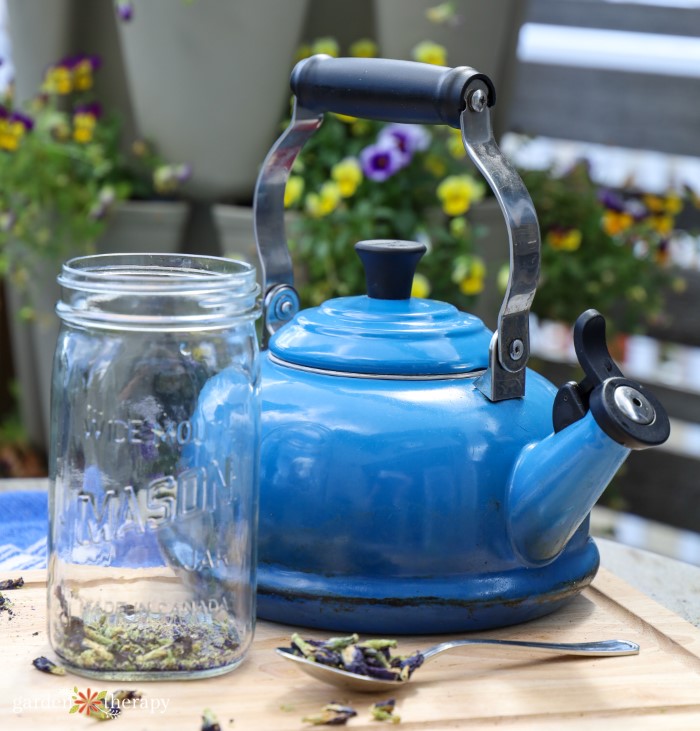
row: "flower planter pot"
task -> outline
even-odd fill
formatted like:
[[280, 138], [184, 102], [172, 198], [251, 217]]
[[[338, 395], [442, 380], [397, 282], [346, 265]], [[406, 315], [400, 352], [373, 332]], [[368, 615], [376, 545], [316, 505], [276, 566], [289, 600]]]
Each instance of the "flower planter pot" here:
[[250, 200], [258, 167], [275, 137], [289, 97], [288, 79], [306, 11], [307, 0], [238, 0], [199, 0], [195, 3], [174, 2], [170, 0], [135, 0], [133, 19], [118, 25], [137, 129], [143, 137], [157, 140], [159, 151], [166, 159], [190, 163], [194, 174], [184, 189], [191, 195], [206, 200], [228, 198]]
[[[19, 315], [23, 300], [22, 293], [8, 282], [7, 289], [8, 315], [15, 368], [20, 386], [20, 408], [23, 424], [31, 443], [46, 450], [49, 444], [50, 396], [53, 356], [60, 322], [54, 313], [54, 307], [60, 293], [56, 278], [60, 271], [61, 262], [41, 261], [36, 269], [37, 275], [27, 284], [35, 315], [32, 321], [23, 322]], [[97, 253], [126, 253], [132, 251], [148, 251], [156, 253], [179, 252], [189, 207], [185, 202], [152, 202], [126, 201], [118, 206], [104, 234], [96, 244]]]

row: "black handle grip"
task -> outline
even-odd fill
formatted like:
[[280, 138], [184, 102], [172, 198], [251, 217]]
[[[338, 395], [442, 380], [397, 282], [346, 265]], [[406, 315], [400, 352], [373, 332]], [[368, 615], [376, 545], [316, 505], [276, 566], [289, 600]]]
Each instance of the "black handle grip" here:
[[353, 58], [334, 58], [324, 55], [316, 55], [303, 60], [296, 65], [291, 76], [291, 87], [301, 106], [316, 112], [331, 112], [388, 122], [431, 124], [445, 124], [455, 128], [461, 127], [459, 117], [465, 106], [464, 92], [468, 84], [475, 79], [483, 80], [488, 90], [488, 106], [495, 104], [495, 88], [488, 77], [469, 67], [451, 68], [404, 60]]

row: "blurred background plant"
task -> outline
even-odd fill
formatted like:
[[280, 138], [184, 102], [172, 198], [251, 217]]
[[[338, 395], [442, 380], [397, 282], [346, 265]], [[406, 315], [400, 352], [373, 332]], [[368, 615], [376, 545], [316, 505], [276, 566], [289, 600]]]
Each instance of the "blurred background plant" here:
[[[607, 315], [616, 328], [629, 333], [643, 331], [662, 311], [664, 295], [669, 286], [682, 287], [684, 282], [667, 268], [670, 240], [675, 228], [675, 220], [685, 204], [680, 194], [672, 191], [665, 195], [652, 195], [633, 190], [615, 190], [602, 187], [592, 180], [588, 164], [582, 161], [560, 175], [550, 170], [519, 170], [536, 207], [542, 236], [541, 276], [532, 311], [542, 318], [571, 323], [585, 310], [592, 307]], [[507, 264], [499, 277], [501, 283], [507, 275]]]
[[[147, 142], [139, 140], [134, 142], [129, 153], [125, 153], [119, 116], [104, 111], [92, 92], [95, 72], [100, 68], [99, 56], [81, 55], [61, 60], [48, 69], [39, 93], [21, 110], [14, 108], [11, 89], [0, 107], [0, 276], [8, 277], [22, 291], [43, 262], [49, 261], [56, 270], [67, 257], [92, 252], [116, 205], [126, 199], [171, 198], [190, 173], [187, 165], [166, 165]], [[32, 308], [30, 300], [20, 314], [25, 317], [32, 317]]]
[[[288, 218], [289, 243], [298, 272], [298, 284], [304, 305], [316, 305], [328, 298], [364, 292], [364, 273], [352, 245], [365, 238], [393, 238], [423, 241], [429, 249], [418, 266], [412, 294], [447, 301], [467, 310], [473, 307], [487, 277], [485, 259], [498, 262], [481, 247], [489, 246], [486, 227], [470, 222], [470, 212], [492, 194], [465, 154], [459, 129], [389, 124], [328, 113], [320, 129], [305, 147], [292, 170], [286, 191], [285, 205], [299, 214]], [[547, 170], [519, 170], [538, 212], [542, 236], [542, 265], [540, 282], [532, 309], [539, 317], [571, 323], [591, 306], [610, 317], [614, 327], [629, 332], [642, 331], [662, 310], [664, 289], [683, 283], [667, 269], [668, 248], [683, 201], [679, 194], [649, 195], [630, 190], [607, 190], [592, 180], [588, 165], [583, 161], [563, 173]], [[426, 40], [413, 49], [413, 59], [447, 66], [445, 48]], [[327, 36], [299, 49], [298, 60], [318, 52], [338, 57], [341, 50], [334, 38]], [[375, 43], [365, 38], [348, 47], [350, 56], [374, 56], [379, 52]], [[500, 264], [496, 263], [498, 286], [504, 291], [508, 277], [505, 241], [492, 244], [504, 253]]]
[[[479, 234], [464, 215], [485, 196], [486, 186], [461, 160], [465, 155], [459, 130], [410, 124], [389, 124], [328, 113], [320, 129], [305, 147], [292, 170], [286, 190], [285, 205], [301, 214], [288, 218], [289, 242], [297, 269], [301, 270], [298, 280], [301, 298], [306, 305], [316, 305], [328, 298], [365, 292], [364, 273], [352, 245], [363, 239], [399, 239], [423, 241], [429, 249], [419, 264], [414, 284], [414, 296], [445, 298], [466, 309], [483, 288], [485, 265], [475, 253], [475, 242]], [[415, 60], [442, 65], [447, 63], [445, 48], [427, 41], [416, 46], [413, 53]], [[322, 38], [299, 50], [298, 60], [317, 52], [338, 57], [340, 49], [334, 38]], [[350, 56], [367, 57], [378, 55], [375, 42], [363, 38], [348, 48]]]

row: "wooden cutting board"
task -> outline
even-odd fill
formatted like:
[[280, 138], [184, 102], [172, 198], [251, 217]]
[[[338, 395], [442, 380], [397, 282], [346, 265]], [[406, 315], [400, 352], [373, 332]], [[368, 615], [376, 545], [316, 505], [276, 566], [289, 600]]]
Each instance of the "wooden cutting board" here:
[[[659, 729], [664, 731], [700, 729], [700, 631], [603, 569], [590, 587], [560, 612], [520, 626], [470, 635], [530, 640], [575, 642], [615, 638], [633, 640], [641, 645], [640, 655], [614, 658], [545, 658], [520, 650], [464, 648], [442, 656], [418, 671], [416, 681], [396, 689], [396, 707], [403, 729], [563, 729]], [[25, 587], [7, 594], [14, 602], [15, 617], [0, 611], [0, 730], [77, 729], [100, 726], [99, 721], [68, 713], [74, 685], [81, 691], [138, 688], [147, 707], [126, 708], [117, 720], [119, 729], [200, 731], [202, 710], [209, 707], [217, 714], [222, 731], [270, 731], [311, 728], [300, 720], [333, 700], [349, 704], [359, 713], [346, 724], [348, 729], [379, 729], [384, 725], [371, 719], [368, 705], [382, 697], [346, 692], [318, 683], [275, 655], [273, 648], [287, 644], [292, 628], [260, 621], [253, 648], [244, 664], [228, 675], [198, 681], [128, 683], [104, 682], [72, 675], [61, 677], [39, 673], [31, 664], [36, 655], [54, 656], [48, 644], [45, 626], [45, 571], [24, 571]], [[404, 653], [442, 641], [444, 637], [399, 638], [399, 650]], [[322, 638], [329, 634], [302, 630], [303, 635]]]

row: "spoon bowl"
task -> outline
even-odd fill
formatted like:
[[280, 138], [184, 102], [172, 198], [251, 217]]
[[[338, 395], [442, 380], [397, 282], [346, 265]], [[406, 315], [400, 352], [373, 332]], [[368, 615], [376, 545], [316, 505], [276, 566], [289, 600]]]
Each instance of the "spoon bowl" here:
[[[421, 652], [425, 662], [446, 651], [468, 645], [521, 648], [546, 654], [592, 657], [607, 657], [639, 654], [639, 644], [623, 640], [610, 640], [580, 643], [557, 643], [486, 639], [465, 639], [442, 642]], [[410, 681], [410, 677], [405, 680], [385, 680], [355, 673], [318, 662], [298, 655], [290, 648], [276, 648], [277, 654], [285, 659], [296, 663], [299, 669], [318, 680], [348, 690], [363, 692], [391, 692]]]

